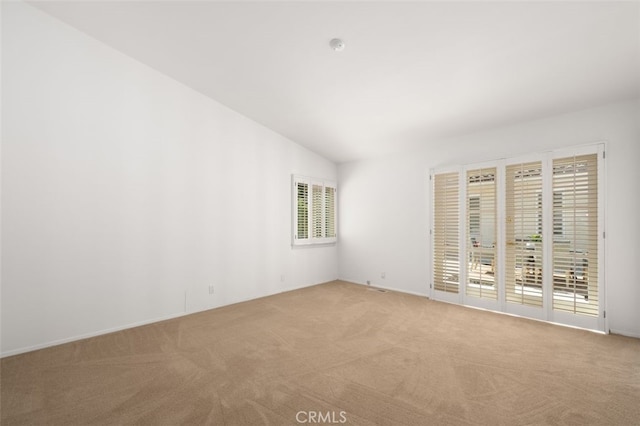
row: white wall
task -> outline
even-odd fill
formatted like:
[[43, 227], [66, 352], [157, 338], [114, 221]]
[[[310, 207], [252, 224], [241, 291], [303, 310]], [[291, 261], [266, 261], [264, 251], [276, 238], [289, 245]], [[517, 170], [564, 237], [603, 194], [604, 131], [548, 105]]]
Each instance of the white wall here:
[[[7, 355], [85, 336], [337, 279], [337, 247], [291, 249], [291, 173], [336, 180], [338, 171], [334, 164], [159, 73], [115, 51], [27, 5], [19, 3], [2, 4], [2, 284], [2, 355]], [[214, 295], [208, 295], [208, 285], [214, 285]]]
[[[640, 337], [640, 280], [636, 266], [640, 257], [640, 229], [638, 218], [640, 206], [640, 133], [640, 101], [635, 100], [548, 118], [444, 141], [415, 152], [382, 159], [339, 165], [340, 205], [339, 219], [341, 226], [339, 253], [339, 277], [359, 284], [371, 280], [372, 284], [407, 292], [429, 295], [430, 262], [428, 251], [431, 203], [428, 197], [428, 172], [430, 168], [449, 165], [466, 164], [602, 141], [608, 141], [606, 180], [606, 305], [610, 331]], [[386, 272], [386, 279], [381, 278], [381, 271]]]

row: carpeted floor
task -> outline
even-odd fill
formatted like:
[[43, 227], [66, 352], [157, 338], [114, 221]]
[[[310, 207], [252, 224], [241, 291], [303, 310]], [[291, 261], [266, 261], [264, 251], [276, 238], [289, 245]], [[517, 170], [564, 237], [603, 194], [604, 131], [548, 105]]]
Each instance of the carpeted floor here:
[[1, 365], [2, 425], [27, 424], [89, 425], [134, 424], [163, 425], [286, 425], [327, 423], [361, 425], [500, 425], [561, 424], [640, 425], [640, 339], [603, 335], [431, 301], [424, 298], [391, 292], [383, 293], [345, 282], [334, 282], [3, 359]]

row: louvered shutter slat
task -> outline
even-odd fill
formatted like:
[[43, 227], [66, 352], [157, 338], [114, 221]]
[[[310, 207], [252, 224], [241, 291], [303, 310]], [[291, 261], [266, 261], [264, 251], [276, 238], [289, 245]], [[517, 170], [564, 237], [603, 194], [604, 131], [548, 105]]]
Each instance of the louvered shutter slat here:
[[325, 237], [330, 238], [336, 237], [335, 214], [335, 198], [336, 192], [335, 188], [327, 186], [325, 189]]
[[312, 187], [312, 214], [313, 238], [319, 238], [323, 237], [323, 186], [314, 184]]
[[308, 184], [303, 182], [296, 182], [297, 198], [297, 206], [296, 210], [297, 214], [296, 229], [296, 239], [305, 239], [309, 238], [308, 208], [309, 201], [308, 194]]

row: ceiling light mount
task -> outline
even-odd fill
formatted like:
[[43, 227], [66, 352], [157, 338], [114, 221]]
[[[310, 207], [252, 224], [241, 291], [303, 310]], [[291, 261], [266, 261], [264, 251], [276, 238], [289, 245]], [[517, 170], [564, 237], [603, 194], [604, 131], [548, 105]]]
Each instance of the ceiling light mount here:
[[329, 44], [331, 48], [335, 51], [340, 51], [344, 50], [345, 46], [346, 46], [343, 40], [342, 40], [338, 38], [335, 38], [331, 40]]

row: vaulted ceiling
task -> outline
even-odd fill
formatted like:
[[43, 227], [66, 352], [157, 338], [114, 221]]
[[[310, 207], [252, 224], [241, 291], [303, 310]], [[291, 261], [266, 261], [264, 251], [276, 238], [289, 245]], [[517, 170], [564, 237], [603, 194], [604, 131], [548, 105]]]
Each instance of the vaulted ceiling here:
[[[339, 163], [427, 146], [456, 135], [640, 96], [640, 2], [328, 2], [283, 2], [141, 1], [29, 2], [37, 7], [97, 39], [328, 158]], [[329, 41], [336, 36], [344, 40], [346, 48], [338, 53], [329, 47]]]

